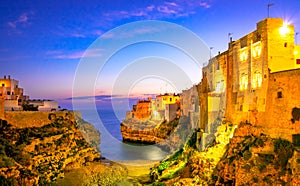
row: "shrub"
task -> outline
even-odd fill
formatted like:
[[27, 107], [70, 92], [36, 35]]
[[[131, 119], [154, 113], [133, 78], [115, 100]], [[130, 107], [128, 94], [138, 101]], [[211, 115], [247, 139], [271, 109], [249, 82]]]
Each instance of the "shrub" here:
[[287, 164], [289, 159], [293, 156], [294, 148], [292, 143], [286, 140], [279, 138], [274, 141], [274, 151], [277, 155], [277, 163], [276, 161], [277, 166], [282, 166], [280, 167], [285, 168]]
[[259, 181], [257, 177], [254, 177], [252, 178], [254, 183], [258, 183], [258, 181]]
[[248, 173], [250, 171], [251, 167], [249, 164], [246, 164], [241, 167], [246, 170]]
[[266, 168], [266, 164], [264, 163], [262, 163], [258, 165], [258, 168], [260, 172], [263, 172]]
[[249, 160], [252, 156], [252, 153], [248, 150], [246, 150], [243, 154], [243, 156], [245, 160]]

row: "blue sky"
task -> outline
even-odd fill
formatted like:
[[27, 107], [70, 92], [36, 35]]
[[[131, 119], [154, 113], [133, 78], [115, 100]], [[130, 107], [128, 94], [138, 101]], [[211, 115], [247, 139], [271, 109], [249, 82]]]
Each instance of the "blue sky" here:
[[[300, 32], [300, 1], [296, 0], [201, 0], [194, 1], [172, 0], [165, 1], [151, 0], [118, 0], [112, 1], [104, 0], [100, 1], [92, 0], [63, 1], [53, 0], [12, 1], [4, 0], [0, 5], [0, 76], [11, 75], [13, 79], [18, 79], [25, 92], [33, 98], [58, 98], [71, 96], [74, 77], [81, 57], [89, 46], [99, 37], [114, 28], [134, 21], [153, 20], [167, 21], [184, 27], [190, 30], [200, 37], [209, 47], [213, 47], [212, 54], [226, 50], [228, 41], [228, 33], [232, 33], [233, 40], [239, 38], [255, 29], [256, 23], [267, 17], [267, 3], [275, 3], [270, 9], [270, 17], [281, 17], [295, 25], [295, 30]], [[176, 58], [182, 61], [189, 60], [176, 49], [156, 44], [147, 43], [143, 46], [136, 45], [128, 47], [117, 53], [99, 74], [95, 89], [95, 94], [106, 94], [111, 93], [111, 87], [124, 65], [144, 56], [160, 56], [166, 58]], [[136, 82], [140, 87], [131, 87], [132, 93], [140, 93], [144, 91], [149, 94], [151, 90], [157, 93], [164, 89], [168, 91], [173, 91], [171, 86], [158, 79], [152, 81], [148, 80]], [[197, 75], [193, 70], [193, 66], [186, 66], [186, 71], [192, 71], [194, 84], [201, 79], [201, 72]], [[124, 93], [120, 91], [115, 93]]]

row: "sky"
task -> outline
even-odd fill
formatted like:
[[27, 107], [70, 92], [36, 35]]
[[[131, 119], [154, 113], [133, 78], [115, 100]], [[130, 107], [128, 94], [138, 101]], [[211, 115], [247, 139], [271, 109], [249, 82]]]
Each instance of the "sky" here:
[[[91, 93], [86, 86], [93, 86], [94, 94], [98, 95], [115, 94], [122, 95], [150, 93], [178, 92], [201, 80], [201, 68], [208, 55], [214, 55], [227, 49], [229, 32], [233, 39], [237, 39], [254, 30], [257, 22], [267, 17], [267, 5], [273, 3], [269, 10], [270, 17], [280, 17], [295, 25], [295, 32], [300, 31], [300, 0], [191, 0], [187, 1], [179, 0], [169, 0], [165, 1], [153, 0], [79, 0], [75, 1], [67, 0], [63, 1], [55, 0], [33, 0], [29, 1], [17, 0], [2, 0], [0, 6], [0, 76], [9, 75], [13, 78], [19, 80], [20, 85], [31, 98], [66, 98], [74, 95], [74, 84], [80, 82], [79, 97]], [[170, 45], [170, 40], [185, 40], [184, 36], [172, 34], [174, 29], [172, 23], [192, 32], [204, 42], [206, 49], [199, 49], [199, 53], [204, 52], [203, 58], [192, 59], [190, 53], [184, 53], [181, 47]], [[78, 81], [80, 68], [87, 62], [81, 57], [92, 57], [104, 65], [84, 71], [84, 77], [92, 77], [85, 82]], [[168, 40], [167, 44], [142, 40], [156, 34], [160, 35], [160, 40]], [[131, 23], [149, 21], [149, 20], [164, 21], [162, 25], [149, 23], [132, 27]], [[106, 61], [101, 61], [108, 52], [115, 51]], [[115, 50], [123, 41], [131, 43], [122, 48]], [[184, 46], [193, 48], [187, 40]], [[154, 73], [155, 69], [164, 69], [161, 75], [159, 70]], [[185, 78], [191, 82], [183, 82]], [[176, 85], [181, 80], [182, 85]], [[139, 70], [145, 73], [138, 74]], [[125, 84], [128, 79], [129, 85]], [[135, 43], [131, 41], [139, 41]]]

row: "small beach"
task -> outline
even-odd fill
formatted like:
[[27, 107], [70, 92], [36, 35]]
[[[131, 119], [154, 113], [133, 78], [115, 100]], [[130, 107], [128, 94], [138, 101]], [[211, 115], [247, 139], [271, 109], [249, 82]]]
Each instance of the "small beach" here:
[[128, 176], [127, 178], [129, 182], [135, 183], [139, 182], [140, 183], [147, 183], [151, 181], [150, 176], [149, 178], [150, 168], [152, 167], [156, 164], [160, 162], [159, 160], [116, 160], [118, 161], [113, 161], [115, 162], [122, 165], [126, 167], [128, 171]]

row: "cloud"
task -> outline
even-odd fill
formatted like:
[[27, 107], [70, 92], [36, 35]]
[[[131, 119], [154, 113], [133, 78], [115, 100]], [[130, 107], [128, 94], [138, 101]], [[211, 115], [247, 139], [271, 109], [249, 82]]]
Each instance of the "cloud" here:
[[174, 0], [172, 1], [161, 2], [157, 3], [148, 5], [144, 7], [139, 8], [132, 10], [123, 10], [113, 11], [107, 12], [102, 15], [105, 20], [114, 21], [131, 18], [154, 19], [173, 18], [186, 17], [190, 15], [194, 14], [197, 12], [195, 10], [199, 8], [204, 8], [206, 9], [211, 7], [212, 5], [211, 4], [213, 0], [209, 0], [193, 1]]
[[152, 33], [158, 32], [165, 28], [154, 28], [149, 26], [145, 26], [143, 27], [136, 28], [128, 32], [124, 32], [117, 34], [116, 34], [113, 32], [109, 32], [102, 35], [101, 37], [105, 39], [120, 39], [132, 37], [139, 35], [147, 34]]
[[201, 1], [199, 4], [200, 6], [207, 9], [211, 7], [211, 5], [207, 2]]
[[57, 50], [51, 51], [47, 51], [46, 54], [52, 58], [57, 59], [79, 59], [83, 57], [98, 57], [102, 56], [103, 49], [89, 49], [91, 50], [78, 51], [73, 52], [75, 51], [68, 52], [70, 51]]
[[86, 36], [84, 34], [74, 33], [70, 35], [73, 37], [78, 38], [86, 38]]
[[19, 27], [24, 27], [30, 24], [29, 19], [29, 17], [33, 15], [33, 12], [30, 12], [26, 13], [22, 13], [16, 20], [7, 22], [7, 25], [11, 28], [16, 30]]

